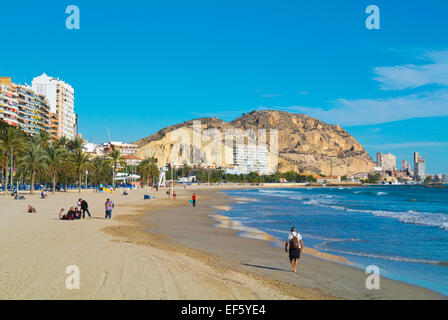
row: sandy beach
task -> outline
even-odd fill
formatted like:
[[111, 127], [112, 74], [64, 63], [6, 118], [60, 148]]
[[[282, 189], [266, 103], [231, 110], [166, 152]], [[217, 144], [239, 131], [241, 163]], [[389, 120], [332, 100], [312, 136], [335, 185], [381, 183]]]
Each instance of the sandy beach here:
[[[362, 271], [346, 265], [347, 261], [340, 257], [322, 254], [314, 250], [306, 249], [296, 274], [289, 273], [289, 262], [283, 249], [271, 245], [269, 235], [258, 234], [261, 240], [236, 236], [242, 231], [225, 225], [231, 223], [214, 211], [225, 211], [241, 199], [232, 199], [219, 192], [219, 188], [192, 187], [186, 190], [177, 189], [177, 200], [168, 199], [164, 189], [147, 191], [153, 199], [143, 200], [144, 190], [131, 191], [127, 197], [118, 193], [74, 192], [50, 194], [48, 199], [41, 199], [38, 194], [26, 195], [26, 200], [14, 200], [10, 197], [1, 197], [0, 232], [0, 299], [7, 299], [443, 299], [444, 297], [430, 290], [383, 278], [380, 290], [367, 290], [364, 284], [367, 275]], [[59, 209], [73, 206], [80, 196], [87, 201], [94, 219], [63, 221], [58, 219]], [[65, 283], [68, 275], [65, 268], [72, 265], [78, 266], [80, 271], [80, 289], [67, 290]], [[104, 220], [104, 201], [109, 197], [116, 203], [111, 220]], [[193, 191], [198, 195], [198, 205], [194, 208], [188, 203]], [[37, 215], [25, 212], [29, 203], [37, 209]]]

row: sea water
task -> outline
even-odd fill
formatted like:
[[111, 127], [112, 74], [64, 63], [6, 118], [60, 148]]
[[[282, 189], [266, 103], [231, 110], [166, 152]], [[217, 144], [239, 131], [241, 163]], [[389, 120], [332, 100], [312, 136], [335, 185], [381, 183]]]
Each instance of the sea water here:
[[362, 268], [371, 265], [379, 267], [381, 276], [428, 288], [448, 296], [448, 188], [429, 188], [422, 186], [370, 186], [368, 187], [342, 187], [266, 189], [229, 190], [225, 193], [235, 198], [248, 198], [253, 201], [238, 201], [232, 206], [232, 210], [220, 213], [241, 223], [245, 226], [259, 229], [285, 242], [290, 226], [295, 226], [304, 239], [304, 245], [328, 253], [345, 257], [357, 267]]

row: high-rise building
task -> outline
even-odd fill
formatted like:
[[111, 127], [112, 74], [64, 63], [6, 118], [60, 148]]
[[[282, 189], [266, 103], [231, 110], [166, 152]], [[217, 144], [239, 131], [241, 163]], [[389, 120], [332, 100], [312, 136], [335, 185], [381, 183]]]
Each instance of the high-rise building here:
[[56, 114], [58, 119], [57, 128], [57, 137], [61, 137], [64, 136], [70, 139], [74, 139], [76, 136], [76, 118], [74, 110], [74, 90], [71, 85], [61, 80], [49, 76], [44, 73], [42, 75], [37, 77], [32, 80], [32, 88], [39, 94], [44, 95], [47, 99], [50, 106], [50, 112]]
[[414, 152], [414, 164], [418, 163], [419, 155], [419, 153], [418, 152]]
[[377, 166], [382, 168], [385, 171], [395, 171], [396, 169], [396, 158], [393, 154], [389, 153], [377, 153]]
[[17, 95], [17, 91], [13, 85], [10, 77], [0, 77], [0, 119], [12, 126], [18, 126], [18, 116]]
[[26, 85], [16, 85], [18, 113], [18, 125], [27, 135], [35, 135], [41, 132], [49, 132], [51, 129], [51, 124], [49, 107], [44, 96], [36, 94], [32, 89], [32, 88]]
[[401, 163], [401, 170], [404, 171], [408, 171], [410, 170], [410, 166], [409, 162], [405, 161], [407, 160], [402, 160]]
[[266, 146], [250, 145], [236, 145], [233, 149], [233, 168], [225, 171], [226, 173], [233, 174], [247, 174], [253, 172], [261, 174], [268, 174], [268, 151]]
[[2, 77], [0, 80], [0, 119], [11, 125], [19, 128], [28, 135], [35, 135], [41, 132], [51, 132], [51, 121], [50, 117], [49, 106], [44, 96], [36, 94], [30, 86], [15, 84], [12, 82], [10, 77]]
[[423, 180], [425, 179], [425, 161], [424, 157], [418, 156], [418, 160], [415, 164], [414, 176], [416, 180], [418, 176], [421, 180]]

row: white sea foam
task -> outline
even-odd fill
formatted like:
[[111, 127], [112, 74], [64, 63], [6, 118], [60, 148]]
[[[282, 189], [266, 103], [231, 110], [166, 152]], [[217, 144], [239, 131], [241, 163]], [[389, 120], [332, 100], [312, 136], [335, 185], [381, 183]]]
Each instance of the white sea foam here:
[[350, 212], [367, 213], [372, 214], [376, 216], [395, 219], [403, 223], [421, 225], [437, 227], [444, 230], [448, 231], [448, 215], [443, 213], [438, 213], [418, 212], [410, 210], [405, 212], [384, 211], [378, 210], [371, 210], [353, 209], [347, 208], [343, 206], [332, 204], [331, 202], [322, 200], [315, 199], [311, 199], [302, 203], [304, 204], [313, 205], [330, 208], [338, 210]]

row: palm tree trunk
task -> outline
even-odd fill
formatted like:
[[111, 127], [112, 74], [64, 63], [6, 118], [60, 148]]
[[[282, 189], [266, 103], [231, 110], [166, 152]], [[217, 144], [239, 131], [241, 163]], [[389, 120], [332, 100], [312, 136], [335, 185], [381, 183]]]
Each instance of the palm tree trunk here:
[[79, 184], [79, 193], [81, 193], [81, 185], [82, 175], [80, 171], [79, 176], [79, 182], [78, 180]]
[[30, 194], [32, 194], [34, 189], [34, 183], [35, 175], [33, 171], [31, 174], [31, 183], [30, 190]]
[[5, 177], [4, 192], [4, 196], [8, 195], [7, 194], [7, 188], [9, 176], [9, 169], [7, 165], [5, 172]]
[[113, 170], [113, 190], [115, 190], [115, 186], [116, 180], [115, 182], [116, 176], [116, 163], [114, 163]]
[[56, 193], [55, 192], [56, 175], [57, 174], [53, 173], [53, 177], [52, 182], [53, 180], [52, 187], [52, 194]]
[[6, 152], [6, 162], [5, 179], [4, 192], [4, 196], [8, 195], [7, 194], [7, 190], [9, 175], [9, 165], [8, 167], [9, 152]]

